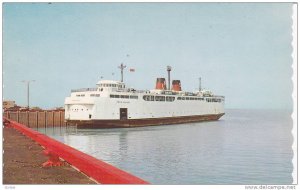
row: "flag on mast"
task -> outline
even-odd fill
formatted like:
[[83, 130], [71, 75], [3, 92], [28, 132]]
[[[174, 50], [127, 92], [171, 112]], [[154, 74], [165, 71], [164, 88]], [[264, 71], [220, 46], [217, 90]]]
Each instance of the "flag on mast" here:
[[135, 69], [134, 68], [130, 68], [129, 71], [131, 72], [135, 72]]

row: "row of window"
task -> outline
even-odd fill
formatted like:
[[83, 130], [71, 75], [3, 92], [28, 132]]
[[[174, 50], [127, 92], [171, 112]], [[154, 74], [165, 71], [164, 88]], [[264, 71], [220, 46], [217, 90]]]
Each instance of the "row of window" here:
[[158, 96], [144, 95], [143, 98], [145, 101], [166, 101], [171, 102], [175, 100], [175, 97], [171, 96]]
[[109, 84], [100, 84], [100, 87], [112, 87], [125, 88], [125, 85]]
[[221, 99], [217, 99], [213, 98], [213, 99], [210, 98], [205, 100], [208, 102], [221, 102], [223, 100]]
[[116, 95], [112, 94], [111, 93], [110, 98], [116, 98], [131, 99], [138, 99], [138, 96], [134, 95], [129, 95], [131, 96], [127, 95]]
[[202, 100], [203, 102], [204, 98], [190, 97], [178, 97], [177, 100]]
[[[173, 96], [158, 96], [144, 95], [143, 98], [145, 101], [166, 101], [171, 102], [175, 100], [175, 97]], [[177, 100], [199, 100], [203, 101], [205, 100], [204, 98], [192, 97], [178, 97]], [[219, 102], [223, 101], [220, 99], [216, 99], [216, 98], [214, 99], [206, 99], [207, 102]]]
[[[80, 109], [71, 109], [71, 111], [80, 111]], [[81, 109], [81, 111], [84, 111], [84, 109]], [[85, 110], [88, 111], [88, 109]]]
[[[175, 98], [174, 96], [158, 96], [148, 95], [144, 95], [143, 98], [146, 101], [165, 101], [172, 102], [176, 99]], [[110, 97], [111, 98], [115, 98], [132, 99], [138, 99], [138, 96], [134, 95], [115, 95], [111, 94]], [[199, 100], [204, 101], [204, 98], [192, 97], [178, 97], [177, 100]], [[222, 102], [222, 99], [216, 98], [206, 98], [206, 101], [209, 102]], [[90, 94], [91, 97], [100, 97], [100, 94]], [[83, 97], [86, 95], [84, 94], [78, 94], [75, 96], [79, 97]]]
[[[100, 97], [100, 94], [90, 94], [90, 97]], [[84, 97], [86, 95], [84, 94], [77, 94], [76, 97]]]

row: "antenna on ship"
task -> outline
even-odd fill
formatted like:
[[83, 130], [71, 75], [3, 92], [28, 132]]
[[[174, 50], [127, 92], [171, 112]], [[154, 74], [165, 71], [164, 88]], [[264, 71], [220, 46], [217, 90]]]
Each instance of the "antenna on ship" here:
[[126, 64], [125, 66], [122, 62], [120, 66], [117, 67], [121, 70], [121, 82], [123, 82], [123, 71], [126, 67]]
[[202, 89], [201, 88], [201, 77], [199, 77], [199, 93]]
[[168, 78], [168, 90], [170, 90], [170, 71], [172, 70], [171, 66], [167, 66]]

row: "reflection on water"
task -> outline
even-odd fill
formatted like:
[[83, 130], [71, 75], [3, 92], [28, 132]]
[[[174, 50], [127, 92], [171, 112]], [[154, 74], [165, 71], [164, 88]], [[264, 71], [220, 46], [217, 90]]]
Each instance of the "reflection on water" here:
[[283, 184], [292, 183], [292, 158], [293, 154], [291, 146], [293, 139], [291, 134], [292, 124], [289, 112], [264, 110], [229, 110], [220, 121], [175, 125], [117, 129], [78, 129], [74, 127], [64, 128], [42, 128], [38, 130], [52, 137], [73, 147], [118, 167], [155, 184]]

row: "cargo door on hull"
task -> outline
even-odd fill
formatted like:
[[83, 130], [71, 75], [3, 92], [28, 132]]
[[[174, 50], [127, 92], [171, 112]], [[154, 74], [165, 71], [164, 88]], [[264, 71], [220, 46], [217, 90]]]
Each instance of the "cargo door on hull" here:
[[120, 120], [127, 120], [128, 115], [127, 108], [120, 108]]

